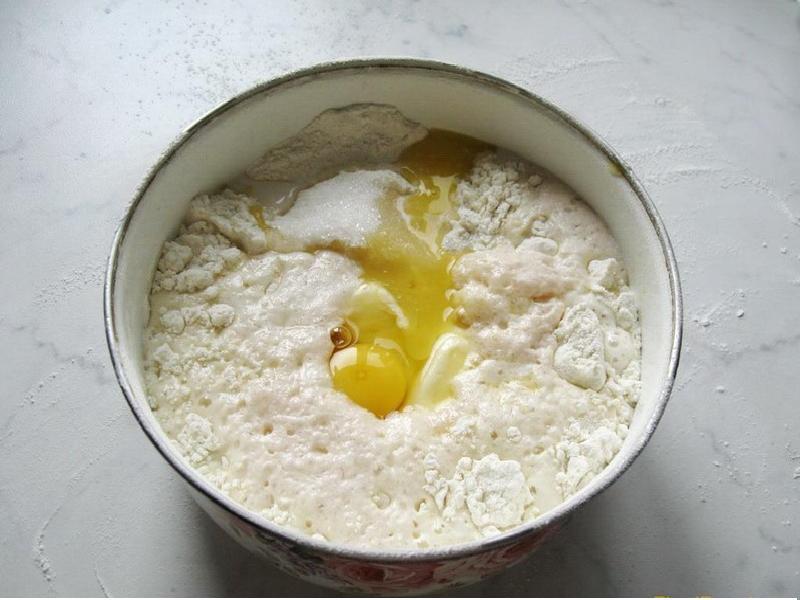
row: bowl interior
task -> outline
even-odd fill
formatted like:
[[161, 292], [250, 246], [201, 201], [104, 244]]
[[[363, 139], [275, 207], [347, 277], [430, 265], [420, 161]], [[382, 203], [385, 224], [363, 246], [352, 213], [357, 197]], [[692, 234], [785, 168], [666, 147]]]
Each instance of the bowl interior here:
[[[128, 222], [121, 230], [115, 268], [110, 273], [110, 335], [116, 348], [119, 374], [126, 381], [136, 413], [150, 431], [161, 431], [148, 407], [143, 383], [142, 336], [148, 315], [148, 293], [162, 243], [175, 233], [191, 198], [198, 193], [215, 189], [260, 157], [267, 148], [294, 134], [325, 109], [357, 103], [381, 103], [395, 105], [408, 117], [430, 127], [454, 130], [512, 150], [564, 180], [604, 219], [618, 242], [641, 308], [642, 342], [642, 393], [624, 446], [603, 473], [564, 505], [576, 505], [604, 487], [629, 463], [649, 436], [664, 406], [674, 366], [674, 345], [679, 315], [670, 283], [669, 256], [636, 189], [603, 147], [594, 142], [567, 118], [516, 89], [488, 78], [427, 65], [373, 64], [366, 66], [345, 65], [267, 84], [200, 121], [165, 158], [145, 185]], [[161, 450], [171, 455], [173, 464], [183, 461], [168, 447]]]

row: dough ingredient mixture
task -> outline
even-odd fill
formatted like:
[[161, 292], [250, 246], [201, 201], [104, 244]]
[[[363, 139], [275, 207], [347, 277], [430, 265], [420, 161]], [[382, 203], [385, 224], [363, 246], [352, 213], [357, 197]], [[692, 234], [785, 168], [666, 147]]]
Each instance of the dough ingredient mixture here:
[[384, 548], [425, 548], [469, 541], [511, 529], [551, 509], [584, 486], [606, 466], [622, 445], [639, 393], [640, 337], [637, 308], [615, 242], [600, 219], [564, 184], [509, 153], [462, 135], [420, 127], [389, 106], [362, 105], [325, 112], [300, 133], [277, 147], [222, 192], [194, 197], [177, 237], [164, 244], [150, 295], [151, 315], [145, 337], [145, 377], [153, 411], [176, 449], [209, 481], [239, 503], [273, 521], [335, 543]]

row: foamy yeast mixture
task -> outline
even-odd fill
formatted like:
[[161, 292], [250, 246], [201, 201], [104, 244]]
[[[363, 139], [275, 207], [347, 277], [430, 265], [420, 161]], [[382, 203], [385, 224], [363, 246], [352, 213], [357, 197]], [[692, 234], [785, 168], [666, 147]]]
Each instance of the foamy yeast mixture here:
[[589, 482], [608, 464], [623, 443], [639, 393], [640, 337], [636, 300], [628, 285], [616, 244], [603, 223], [568, 187], [511, 154], [463, 136], [423, 128], [387, 106], [357, 106], [324, 113], [299, 134], [274, 149], [222, 192], [194, 197], [178, 236], [164, 245], [153, 282], [144, 350], [147, 388], [154, 413], [174, 446], [204, 477], [236, 501], [272, 521], [332, 542], [383, 548], [423, 548], [470, 541], [511, 529], [553, 508]]

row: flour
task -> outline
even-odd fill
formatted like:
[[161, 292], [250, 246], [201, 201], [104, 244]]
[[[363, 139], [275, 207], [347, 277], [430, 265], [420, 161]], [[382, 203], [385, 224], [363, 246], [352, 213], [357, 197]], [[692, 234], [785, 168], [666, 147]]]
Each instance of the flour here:
[[218, 449], [220, 444], [214, 433], [212, 424], [205, 418], [194, 413], [189, 413], [185, 418], [185, 425], [176, 436], [176, 440], [181, 450], [193, 465], [197, 465], [207, 458], [210, 453]]
[[624, 274], [617, 260], [612, 258], [601, 260], [594, 260], [589, 262], [588, 267], [589, 274], [596, 286], [611, 291], [617, 290], [624, 285]]
[[466, 178], [458, 184], [455, 194], [456, 216], [451, 222], [451, 230], [444, 239], [443, 246], [455, 250], [483, 250], [502, 246], [535, 249], [545, 254], [554, 255], [561, 249], [563, 258], [571, 257], [584, 259], [587, 265], [591, 260], [613, 258], [619, 253], [616, 245], [603, 224], [585, 204], [577, 198], [573, 191], [561, 182], [551, 177], [535, 172], [529, 164], [517, 158], [493, 152], [488, 152], [478, 156], [474, 167]]
[[603, 330], [602, 332], [598, 317], [592, 309], [585, 305], [579, 304], [568, 309], [555, 332], [556, 339], [560, 344], [554, 355], [554, 366], [558, 374], [571, 383], [584, 388], [599, 390], [604, 384], [606, 379]]
[[[637, 304], [613, 239], [597, 216], [564, 185], [509, 154], [485, 153], [456, 189], [446, 245], [461, 254], [450, 271], [464, 363], [453, 372], [448, 399], [434, 406], [411, 405], [380, 420], [333, 387], [328, 362], [333, 349], [329, 331], [345, 317], [348, 303], [361, 294], [379, 298], [374, 283], [365, 282], [358, 264], [340, 253], [317, 249], [329, 245], [358, 246], [381, 224], [380, 199], [414, 192], [390, 167], [342, 171], [300, 192], [292, 205], [260, 224], [254, 198], [228, 191], [196, 197], [176, 238], [164, 244], [150, 295], [151, 317], [145, 336], [145, 378], [151, 405], [167, 437], [198, 472], [235, 501], [266, 518], [319, 539], [374, 548], [424, 548], [465, 542], [507, 531], [550, 510], [594, 479], [621, 449], [639, 395], [640, 341]], [[293, 139], [252, 170], [255, 176], [309, 178], [310, 132], [353, 115], [321, 116], [304, 140]], [[382, 106], [379, 114], [402, 127], [392, 129], [372, 146], [393, 157], [420, 133]], [[400, 328], [408, 323], [390, 293], [385, 303]], [[352, 139], [341, 148], [342, 156], [354, 156], [364, 149]], [[339, 164], [333, 155], [321, 154], [322, 168]]]
[[449, 480], [440, 475], [436, 458], [432, 455], [426, 456], [425, 463], [427, 484], [424, 489], [432, 495], [436, 504], [446, 519], [451, 519], [458, 511], [468, 510], [471, 521], [478, 530], [487, 535], [515, 526], [522, 522], [526, 507], [532, 503], [533, 498], [526, 486], [526, 480], [518, 461], [510, 460], [500, 460], [496, 454], [490, 454], [474, 462], [470, 457], [462, 457], [457, 463], [455, 472]]
[[523, 239], [531, 217], [525, 210], [519, 211], [520, 206], [528, 207], [535, 196], [535, 187], [541, 183], [541, 176], [526, 182], [523, 164], [519, 161], [499, 162], [493, 153], [486, 153], [478, 158], [474, 167], [465, 181], [459, 183], [456, 192], [458, 200], [458, 218], [454, 220], [452, 229], [445, 238], [444, 247], [456, 249], [468, 248], [475, 250], [493, 247], [502, 238], [511, 238], [515, 246]]
[[246, 252], [250, 254], [264, 252], [267, 248], [267, 235], [249, 212], [250, 206], [255, 206], [255, 202], [246, 196], [236, 194], [228, 189], [221, 194], [215, 196], [201, 195], [191, 201], [186, 217], [187, 223], [200, 222], [208, 222], [214, 225], [220, 233], [239, 246]]
[[619, 450], [627, 432], [627, 426], [620, 423], [615, 430], [606, 425], [601, 425], [595, 428], [573, 421], [566, 430], [563, 439], [557, 443], [554, 450], [556, 459], [562, 465], [562, 471], [556, 475], [556, 480], [564, 495], [568, 496], [576, 492], [609, 463]]
[[452, 275], [455, 288], [454, 300], [459, 304], [457, 314], [460, 324], [469, 328], [486, 358], [541, 362], [551, 350], [540, 342], [558, 325], [564, 310], [563, 301], [557, 298], [576, 284], [569, 275], [560, 275], [555, 269], [552, 257], [533, 251], [516, 251], [508, 249], [495, 249], [467, 254], [453, 266]]
[[247, 171], [248, 177], [258, 180], [298, 181], [318, 180], [335, 173], [343, 168], [361, 164], [383, 164], [395, 161], [403, 149], [425, 137], [427, 129], [409, 120], [394, 107], [379, 105], [356, 105], [338, 109], [327, 110], [318, 116], [299, 133], [267, 152], [264, 157]]
[[229, 238], [219, 234], [210, 223], [200, 221], [182, 226], [180, 233], [173, 241], [166, 242], [154, 277], [153, 291], [163, 290], [184, 293], [190, 293], [205, 290], [223, 273], [239, 264], [243, 257], [242, 253]]

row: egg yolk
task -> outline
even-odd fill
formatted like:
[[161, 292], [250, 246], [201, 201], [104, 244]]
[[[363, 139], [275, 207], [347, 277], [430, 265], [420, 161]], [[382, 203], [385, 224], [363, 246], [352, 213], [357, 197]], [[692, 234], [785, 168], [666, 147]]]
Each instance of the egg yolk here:
[[[401, 174], [418, 189], [412, 196], [385, 199], [380, 206], [381, 224], [379, 230], [370, 236], [365, 247], [344, 251], [362, 267], [364, 283], [351, 299], [344, 327], [351, 331], [355, 345], [340, 349], [335, 347], [330, 363], [334, 386], [360, 405], [382, 417], [407, 402], [431, 405], [449, 392], [449, 385], [420, 385], [418, 379], [423, 372], [452, 374], [462, 365], [466, 353], [461, 350], [435, 353], [438, 363], [449, 362], [449, 366], [425, 367], [440, 336], [458, 329], [453, 319], [454, 307], [450, 301], [452, 282], [449, 269], [459, 256], [442, 249], [441, 242], [448, 230], [448, 219], [452, 213], [451, 199], [458, 177], [465, 175], [472, 166], [475, 156], [490, 146], [474, 139], [448, 131], [432, 130], [427, 137], [404, 151], [397, 164]], [[458, 346], [450, 343], [447, 348]]]
[[376, 416], [383, 417], [400, 406], [405, 397], [407, 386], [406, 366], [400, 353], [396, 350], [369, 343], [359, 343], [333, 354], [330, 363], [333, 379], [338, 389], [348, 395], [351, 400], [374, 413]]

